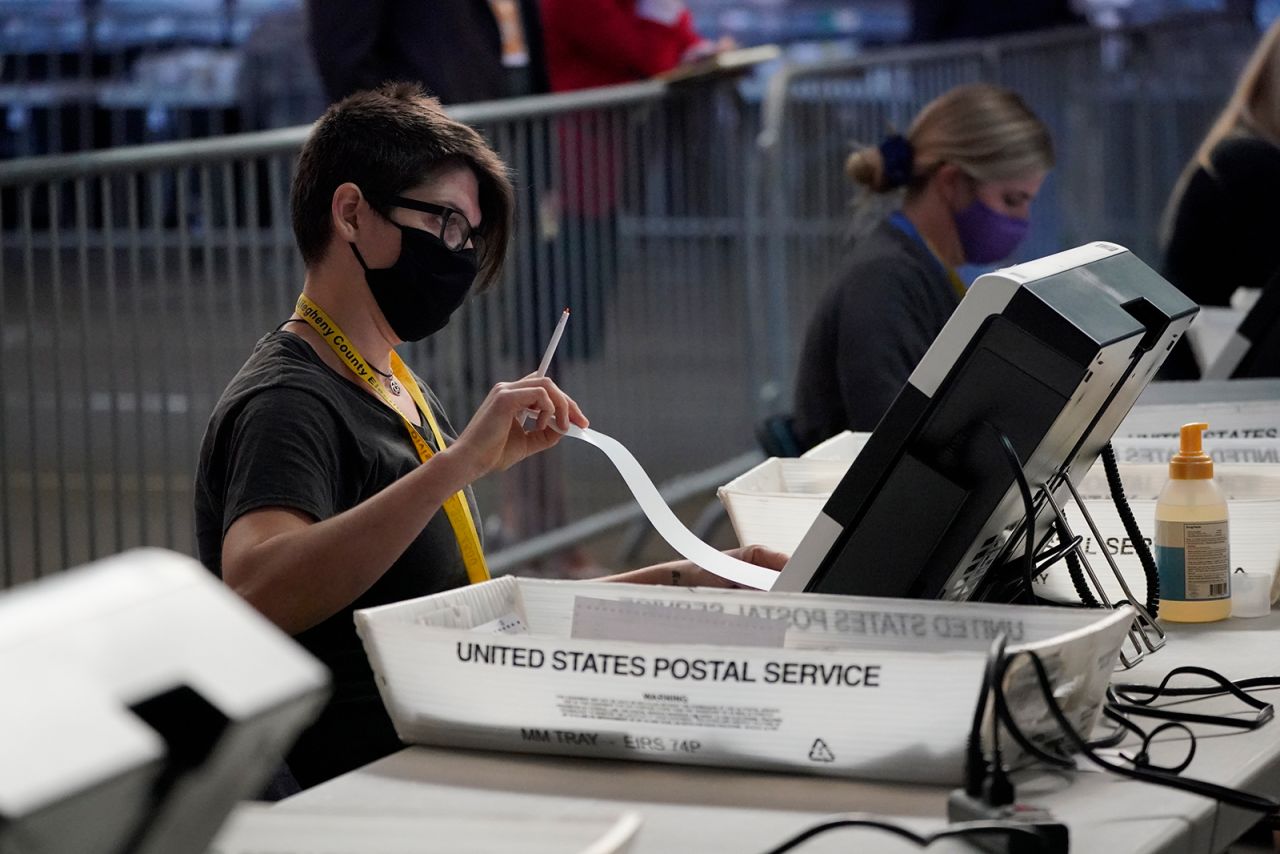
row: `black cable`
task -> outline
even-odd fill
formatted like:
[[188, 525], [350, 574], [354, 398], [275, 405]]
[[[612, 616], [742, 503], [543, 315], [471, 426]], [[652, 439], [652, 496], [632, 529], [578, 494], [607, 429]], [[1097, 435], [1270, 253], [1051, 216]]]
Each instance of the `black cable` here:
[[998, 712], [1002, 710], [1001, 718], [1015, 740], [1033, 755], [1059, 767], [1072, 767], [1075, 763], [1065, 757], [1050, 754], [1033, 744], [1020, 729], [1008, 710], [1008, 704], [1002, 690], [1004, 674], [1018, 657], [1024, 656], [1030, 659], [1043, 700], [1062, 733], [1075, 749], [1096, 765], [1120, 776], [1204, 796], [1226, 804], [1248, 810], [1270, 814], [1280, 810], [1280, 802], [1251, 793], [1206, 781], [1178, 776], [1168, 771], [1151, 768], [1130, 768], [1110, 762], [1098, 755], [1075, 729], [1054, 697], [1052, 684], [1040, 656], [1031, 650], [1020, 650], [1006, 659], [996, 688], [996, 704]]
[[[1119, 471], [1117, 459], [1112, 445], [1109, 441], [1102, 449], [1101, 454], [1104, 470], [1113, 502], [1126, 532], [1132, 543], [1142, 565], [1146, 579], [1147, 589], [1146, 611], [1152, 619], [1158, 616], [1160, 587], [1158, 571], [1149, 547], [1127, 501]], [[1099, 548], [1105, 547], [1102, 543]]]
[[1014, 657], [1009, 657], [1003, 664], [998, 683], [999, 687], [995, 694], [995, 706], [997, 715], [1008, 733], [1025, 752], [1047, 764], [1060, 768], [1071, 769], [1076, 767], [1074, 759], [1068, 755], [1050, 753], [1029, 739], [1014, 719], [1003, 689], [1004, 675]]
[[[1159, 577], [1150, 550], [1128, 503], [1113, 446], [1107, 442], [1100, 454], [1113, 503], [1143, 567], [1147, 585], [1147, 611], [1153, 619], [1157, 616], [1159, 603]], [[1055, 523], [1055, 529], [1060, 545], [1050, 554], [1053, 560], [1058, 559], [1058, 549], [1064, 549], [1070, 578], [1078, 598], [1084, 606], [1094, 608], [1103, 606], [1087, 583], [1078, 554], [1065, 544], [1067, 538], [1061, 523]], [[1038, 567], [1037, 574], [1048, 568], [1047, 562]], [[1099, 543], [1099, 548], [1105, 548], [1105, 544]], [[1081, 541], [1078, 535], [1073, 542]]]
[[1024, 524], [1026, 539], [1024, 562], [1024, 576], [1025, 592], [1031, 604], [1038, 604], [1040, 600], [1034, 591], [1033, 582], [1035, 575], [1035, 526], [1036, 514], [1032, 492], [1021, 461], [1009, 437], [993, 425], [988, 424], [997, 433], [1000, 444], [1017, 483], [1023, 500], [1025, 517]]
[[[1070, 577], [1078, 597], [1084, 606], [1094, 608], [1099, 608], [1103, 605], [1095, 596], [1085, 579], [1084, 572], [1078, 554], [1074, 551], [1070, 551], [1066, 557]], [[1065, 539], [1065, 533], [1061, 522], [1056, 522], [1056, 532], [1060, 541]]]
[[981, 601], [1005, 603], [1005, 604], [1017, 602], [1022, 595], [1025, 585], [1022, 572], [1001, 572], [995, 573], [989, 572], [986, 578], [991, 579], [993, 575], [997, 577], [988, 582], [984, 579], [986, 586], [981, 595]]
[[[1245, 729], [1256, 729], [1274, 717], [1274, 706], [1251, 696], [1240, 687], [1213, 670], [1189, 665], [1177, 667], [1167, 673], [1157, 686], [1122, 685], [1116, 687], [1115, 694], [1126, 702], [1111, 703], [1116, 711], [1173, 721], [1199, 723]], [[1209, 715], [1151, 707], [1153, 701], [1164, 696], [1211, 696], [1229, 694], [1259, 713], [1252, 719], [1235, 718], [1221, 715]], [[1185, 674], [1202, 676], [1216, 682], [1217, 688], [1190, 689], [1196, 693], [1183, 693], [1188, 689], [1168, 689], [1168, 681]], [[1130, 694], [1142, 694], [1146, 696], [1134, 697]]]
[[[1218, 688], [1205, 686], [1173, 688], [1165, 686], [1157, 687], [1148, 685], [1122, 683], [1114, 686], [1117, 692], [1128, 702], [1143, 703], [1144, 701], [1126, 696], [1135, 693], [1143, 693], [1154, 694], [1144, 702], [1149, 703], [1157, 696], [1175, 697], [1182, 696], [1208, 697], [1228, 693], [1228, 689], [1219, 684]], [[1253, 688], [1269, 688], [1280, 687], [1280, 677], [1251, 677], [1229, 683], [1242, 690]]]
[[[1197, 747], [1197, 741], [1192, 731], [1185, 724], [1178, 722], [1165, 722], [1158, 726], [1149, 733], [1143, 732], [1141, 736], [1142, 742], [1138, 752], [1132, 756], [1122, 753], [1118, 754], [1138, 768], [1149, 769], [1176, 775], [1179, 774], [1189, 766], [1195, 755]], [[1151, 762], [1149, 754], [1151, 744], [1161, 733], [1173, 729], [1181, 729], [1188, 738], [1188, 749], [1187, 753], [1181, 762], [1172, 766], [1158, 766]]]
[[[989, 804], [996, 807], [1012, 805], [1015, 800], [1015, 789], [1004, 766], [999, 737], [1000, 726], [998, 717], [993, 711], [991, 724], [992, 758], [990, 773], [990, 784], [986, 790], [984, 800]], [[1007, 639], [1005, 633], [999, 633], [993, 645], [992, 654], [989, 658], [986, 669], [992, 681], [993, 690], [997, 690], [997, 681], [1003, 678], [1002, 665]]]
[[1108, 704], [1103, 704], [1102, 715], [1117, 725], [1111, 733], [1100, 738], [1092, 739], [1089, 743], [1090, 747], [1096, 750], [1113, 748], [1122, 743], [1128, 733], [1132, 733], [1142, 738], [1146, 733], [1130, 721], [1123, 715], [1110, 709]]
[[1037, 558], [1038, 562], [1035, 567], [1035, 572], [1038, 577], [1055, 564], [1064, 558], [1071, 558], [1081, 543], [1083, 538], [1078, 534], [1067, 542], [1060, 534], [1058, 544]]
[[[1108, 686], [1102, 712], [1103, 716], [1117, 725], [1116, 730], [1106, 737], [1089, 741], [1089, 747], [1094, 750], [1112, 748], [1120, 744], [1128, 734], [1133, 734], [1141, 740], [1139, 752], [1132, 757], [1122, 753], [1121, 757], [1141, 767], [1150, 767], [1176, 774], [1187, 768], [1194, 757], [1197, 747], [1197, 741], [1194, 733], [1182, 723], [1170, 723], [1162, 724], [1149, 733], [1131, 721], [1119, 710], [1120, 704], [1111, 686]], [[1160, 733], [1173, 728], [1181, 729], [1187, 734], [1188, 750], [1182, 762], [1172, 766], [1157, 766], [1150, 762], [1149, 752], [1151, 744]]]
[[[1118, 725], [1117, 730], [1106, 738], [1091, 741], [1089, 746], [1095, 749], [1113, 747], [1122, 741], [1127, 731], [1142, 739], [1142, 746], [1135, 756], [1120, 755], [1138, 766], [1155, 768], [1176, 774], [1187, 768], [1196, 752], [1196, 735], [1184, 724], [1197, 723], [1255, 730], [1273, 717], [1272, 706], [1247, 694], [1244, 689], [1280, 687], [1280, 677], [1255, 677], [1234, 682], [1211, 670], [1189, 665], [1175, 668], [1167, 673], [1158, 685], [1122, 684], [1107, 687], [1103, 715]], [[1244, 720], [1223, 715], [1206, 715], [1175, 710], [1149, 708], [1156, 699], [1164, 697], [1209, 697], [1230, 694], [1260, 712], [1253, 720]], [[1154, 766], [1149, 759], [1150, 744], [1159, 734], [1173, 728], [1181, 729], [1188, 734], [1189, 752], [1182, 762], [1174, 766]], [[1204, 676], [1215, 682], [1215, 686], [1203, 686], [1172, 688], [1168, 684], [1172, 679], [1185, 674]], [[1149, 733], [1130, 721], [1127, 714], [1160, 718], [1167, 721]]]
[[1012, 822], [997, 822], [977, 821], [952, 824], [932, 834], [922, 835], [901, 826], [875, 818], [849, 816], [826, 819], [804, 830], [775, 847], [768, 850], [765, 854], [783, 854], [794, 849], [807, 840], [834, 829], [854, 827], [866, 827], [881, 830], [925, 848], [937, 840], [947, 838], [959, 838], [997, 834], [1021, 837], [1026, 841], [1038, 847], [1044, 845], [1045, 835], [1034, 826]]
[[987, 764], [982, 747], [981, 729], [987, 706], [988, 696], [994, 696], [993, 688], [1003, 661], [1007, 639], [1005, 633], [1000, 633], [993, 642], [986, 662], [982, 683], [966, 748], [966, 791], [972, 798], [984, 798], [983, 785], [990, 773], [996, 768], [1001, 768], [1001, 760], [998, 743], [998, 731], [997, 720], [993, 709], [993, 762], [991, 766]]
[[1115, 746], [1122, 741], [1126, 730], [1141, 737], [1146, 733], [1121, 713], [1114, 711], [1112, 707], [1121, 704], [1112, 686], [1108, 685], [1105, 691], [1105, 700], [1103, 706], [1103, 715], [1118, 724], [1117, 733], [1112, 736], [1090, 742], [1090, 746], [1096, 749]]

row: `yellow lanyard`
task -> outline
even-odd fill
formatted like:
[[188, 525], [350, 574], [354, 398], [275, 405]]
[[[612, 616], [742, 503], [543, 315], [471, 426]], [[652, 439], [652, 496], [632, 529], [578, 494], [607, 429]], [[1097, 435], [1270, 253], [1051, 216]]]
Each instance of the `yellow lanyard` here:
[[952, 287], [958, 298], [963, 299], [967, 292], [967, 287], [955, 269], [945, 263], [937, 250], [924, 236], [917, 227], [901, 210], [896, 210], [890, 216], [888, 221], [909, 237], [921, 243], [943, 269]]
[[955, 269], [944, 262], [939, 254], [930, 243], [921, 236], [921, 240], [945, 271], [950, 283], [959, 299], [963, 299], [967, 292], [967, 288], [963, 280]]
[[[407, 430], [422, 463], [435, 455], [430, 446], [418, 430], [400, 411], [369, 365], [337, 326], [322, 309], [305, 295], [300, 295], [296, 305], [297, 314], [319, 334], [359, 380], [367, 384], [399, 415]], [[443, 508], [452, 526], [470, 582], [477, 583], [490, 578], [480, 543], [477, 529], [464, 493], [460, 490], [443, 503]], [[439, 448], [445, 448], [444, 440], [431, 408], [413, 376], [396, 353], [392, 350], [391, 359], [392, 373], [406, 389], [424, 417]]]

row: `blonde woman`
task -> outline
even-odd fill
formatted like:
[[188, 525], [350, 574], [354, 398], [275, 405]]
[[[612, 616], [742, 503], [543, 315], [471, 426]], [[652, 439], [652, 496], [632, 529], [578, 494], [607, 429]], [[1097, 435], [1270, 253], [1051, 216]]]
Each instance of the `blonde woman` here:
[[809, 324], [796, 383], [795, 433], [805, 448], [844, 429], [872, 430], [962, 298], [965, 288], [954, 269], [963, 263], [988, 264], [1007, 258], [1026, 234], [1032, 202], [1054, 161], [1049, 131], [1016, 94], [1006, 89], [982, 84], [955, 88], [926, 105], [904, 135], [891, 135], [879, 145], [854, 151], [845, 170], [865, 193], [900, 195], [901, 205], [866, 234], [856, 238], [837, 284], [823, 298]]
[[[1280, 20], [1270, 26], [1241, 74], [1233, 94], [1180, 177], [1166, 212], [1164, 274], [1172, 283], [1202, 305], [1228, 305], [1236, 287], [1263, 287], [1280, 269], [1280, 241], [1276, 241], [1280, 212], [1280, 51]], [[1172, 354], [1163, 376], [1174, 378], [1199, 376], [1188, 347]]]

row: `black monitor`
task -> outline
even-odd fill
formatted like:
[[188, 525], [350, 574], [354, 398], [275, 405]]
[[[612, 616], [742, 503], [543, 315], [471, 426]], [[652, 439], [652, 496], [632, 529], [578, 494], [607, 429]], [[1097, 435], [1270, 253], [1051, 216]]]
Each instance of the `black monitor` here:
[[1277, 271], [1227, 342], [1220, 354], [1203, 374], [1205, 379], [1228, 379], [1280, 377], [1280, 271]]
[[138, 550], [0, 594], [0, 683], [5, 686], [0, 718], [0, 852], [96, 854], [166, 854], [205, 851], [232, 806], [259, 793], [299, 731], [318, 714], [328, 692], [329, 675], [321, 664], [190, 558], [158, 550]]
[[[773, 590], [960, 600], [1001, 598], [1000, 572], [989, 572], [1023, 554], [1025, 505], [999, 435], [1008, 436], [1034, 489], [1065, 469], [1082, 477], [1198, 311], [1196, 304], [1121, 246], [1098, 242], [982, 276], [973, 285], [872, 434], [781, 573]], [[1037, 513], [1036, 544], [1048, 537], [1050, 512]]]

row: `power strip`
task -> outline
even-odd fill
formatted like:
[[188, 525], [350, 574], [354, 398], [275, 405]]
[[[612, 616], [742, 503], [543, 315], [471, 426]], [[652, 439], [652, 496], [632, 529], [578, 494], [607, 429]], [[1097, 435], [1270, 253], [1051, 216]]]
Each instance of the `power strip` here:
[[1047, 810], [1017, 803], [1001, 806], [993, 806], [971, 796], [964, 789], [956, 789], [948, 796], [948, 822], [992, 821], [1022, 826], [1035, 831], [1038, 839], [1033, 839], [1021, 834], [998, 834], [974, 836], [970, 841], [983, 850], [995, 854], [1067, 854], [1069, 847], [1068, 826], [1055, 820]]

